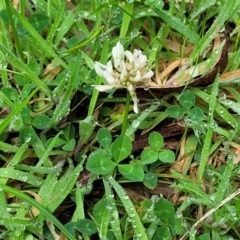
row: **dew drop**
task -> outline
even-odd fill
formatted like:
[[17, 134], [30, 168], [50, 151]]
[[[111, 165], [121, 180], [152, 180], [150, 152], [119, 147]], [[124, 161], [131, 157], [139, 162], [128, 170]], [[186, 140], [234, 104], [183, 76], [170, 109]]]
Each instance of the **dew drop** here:
[[20, 230], [16, 230], [14, 233], [15, 238], [16, 237], [20, 237], [22, 233]]
[[26, 176], [22, 176], [21, 179], [22, 181], [26, 182], [28, 179], [28, 177]]
[[135, 213], [133, 213], [129, 214], [130, 217], [133, 218], [136, 216]]
[[141, 233], [137, 233], [139, 234], [136, 234], [136, 236], [138, 239], [141, 238], [142, 234]]
[[112, 13], [112, 17], [115, 18], [118, 16], [118, 11], [113, 11]]
[[175, 215], [176, 218], [182, 218], [183, 216], [183, 214], [181, 212], [177, 211]]
[[112, 211], [113, 207], [114, 206], [108, 205], [107, 204], [106, 209], [109, 209], [107, 210]]
[[138, 36], [139, 35], [139, 31], [138, 30], [134, 30], [131, 32], [131, 36], [134, 37]]
[[110, 194], [109, 197], [113, 199], [114, 198], [114, 194]]
[[151, 199], [153, 203], [154, 202], [158, 202], [160, 199], [161, 198], [157, 195], [152, 195]]
[[210, 199], [213, 203], [215, 201], [216, 197], [213, 193], [210, 197]]
[[136, 128], [140, 125], [140, 121], [138, 120], [134, 120], [132, 123], [132, 127], [135, 128]]
[[213, 176], [214, 175], [214, 171], [210, 170], [207, 170], [208, 177], [209, 176]]
[[126, 195], [124, 195], [123, 198], [124, 200], [128, 200], [130, 198]]
[[132, 153], [129, 157], [132, 159], [134, 159], [134, 155]]
[[160, 104], [159, 100], [155, 99], [153, 101], [154, 106], [155, 105], [159, 105]]

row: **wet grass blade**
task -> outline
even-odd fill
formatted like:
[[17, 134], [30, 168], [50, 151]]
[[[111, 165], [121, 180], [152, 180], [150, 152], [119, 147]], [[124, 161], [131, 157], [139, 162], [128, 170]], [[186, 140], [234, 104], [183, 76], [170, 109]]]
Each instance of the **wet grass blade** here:
[[124, 11], [123, 16], [123, 18], [120, 31], [120, 36], [118, 37], [123, 38], [126, 36], [126, 35], [129, 28], [130, 22], [132, 17], [131, 16], [133, 12], [134, 3], [126, 3], [124, 7], [121, 9]]
[[116, 192], [122, 203], [127, 213], [129, 218], [133, 221], [130, 222], [134, 223], [135, 229], [134, 227], [135, 232], [135, 236], [139, 239], [143, 240], [147, 240], [148, 239], [146, 234], [145, 229], [135, 208], [129, 197], [121, 186], [116, 182], [114, 178], [110, 176], [111, 177], [107, 177], [107, 180]]
[[1, 189], [6, 192], [11, 194], [28, 203], [33, 206], [37, 209], [47, 218], [55, 224], [65, 235], [68, 239], [72, 240], [76, 240], [74, 236], [66, 229], [58, 219], [45, 208], [40, 204], [36, 201], [27, 195], [15, 189], [5, 185], [0, 185]]
[[174, 16], [174, 15], [167, 11], [160, 9], [154, 9], [155, 11], [159, 16], [161, 18], [174, 29], [179, 32], [185, 37], [188, 38], [191, 43], [196, 44], [197, 44], [200, 39], [200, 38], [197, 32], [192, 29], [191, 28], [189, 24], [187, 24], [187, 22]]
[[24, 17], [19, 13], [15, 10], [13, 12], [24, 27], [30, 34], [34, 39], [36, 41], [36, 45], [38, 45], [47, 55], [51, 56], [58, 61], [59, 64], [63, 66], [63, 67], [67, 69], [68, 67], [64, 61], [55, 53], [47, 41], [43, 39], [41, 35], [37, 32], [31, 24], [27, 21], [25, 17]]
[[220, 184], [218, 186], [215, 197], [214, 202], [216, 205], [221, 203], [220, 202], [224, 199], [226, 192], [228, 195], [229, 191], [229, 186], [231, 186], [231, 182], [230, 184], [232, 172], [234, 166], [233, 161], [233, 156], [229, 155], [228, 157], [227, 155], [227, 162], [226, 167], [224, 171], [221, 175], [220, 181], [221, 180]]
[[207, 128], [207, 132], [205, 137], [201, 154], [199, 169], [198, 174], [198, 183], [201, 183], [202, 181], [203, 174], [209, 157], [210, 153], [211, 146], [213, 134], [214, 130], [213, 132], [214, 118], [214, 111], [216, 106], [218, 90], [219, 86], [218, 83], [219, 79], [216, 79], [212, 87], [212, 92], [209, 99], [209, 118], [208, 123], [209, 127]]

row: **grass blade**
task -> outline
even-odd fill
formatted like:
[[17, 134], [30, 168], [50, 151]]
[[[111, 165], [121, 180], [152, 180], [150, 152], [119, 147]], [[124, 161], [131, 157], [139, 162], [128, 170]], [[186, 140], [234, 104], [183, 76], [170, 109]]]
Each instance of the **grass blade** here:
[[187, 24], [187, 21], [183, 21], [183, 20], [176, 17], [167, 11], [160, 9], [154, 9], [155, 11], [159, 16], [161, 18], [174, 29], [179, 32], [184, 36], [189, 39], [190, 42], [194, 44], [197, 44], [200, 39], [199, 35], [193, 30], [191, 28], [189, 24]]
[[129, 197], [121, 186], [116, 182], [112, 176], [108, 177], [107, 176], [107, 180], [114, 189], [118, 195], [118, 196], [123, 204], [124, 207], [129, 217], [132, 221], [131, 220], [132, 224], [134, 221], [135, 230], [135, 234], [137, 238], [142, 240], [146, 240], [148, 239], [146, 234], [145, 229], [134, 206]]
[[230, 180], [231, 182], [231, 176], [233, 169], [234, 166], [232, 157], [231, 154], [228, 158], [226, 167], [224, 171], [221, 175], [221, 182], [218, 187], [217, 190], [214, 201], [215, 205], [220, 204], [220, 202], [224, 199], [225, 195], [229, 190], [229, 186], [231, 185]]
[[58, 219], [45, 208], [40, 204], [27, 195], [17, 190], [6, 185], [0, 185], [0, 186], [4, 191], [13, 195], [19, 198], [24, 201], [28, 202], [31, 205], [38, 209], [44, 216], [50, 220], [65, 234], [68, 239], [72, 240], [76, 240], [74, 236], [66, 229]]
[[123, 18], [120, 31], [120, 38], [124, 38], [126, 35], [129, 28], [129, 25], [131, 20], [131, 16], [133, 12], [134, 4], [135, 3], [126, 3], [124, 7], [121, 9], [124, 11]]
[[199, 169], [198, 174], [198, 182], [201, 183], [202, 181], [203, 174], [209, 157], [211, 145], [213, 134], [213, 127], [210, 127], [214, 125], [214, 111], [216, 106], [218, 90], [218, 79], [216, 79], [214, 83], [212, 88], [212, 92], [210, 96], [209, 103], [209, 118], [208, 122], [209, 126], [205, 137], [203, 146], [201, 154]]
[[24, 27], [31, 35], [34, 39], [36, 43], [39, 47], [40, 48], [47, 54], [51, 56], [58, 61], [60, 65], [67, 69], [68, 68], [65, 62], [61, 59], [60, 58], [53, 50], [47, 41], [43, 39], [41, 35], [37, 32], [31, 24], [27, 21], [25, 17], [24, 17], [19, 13], [15, 10], [11, 9], [13, 10], [13, 12]]

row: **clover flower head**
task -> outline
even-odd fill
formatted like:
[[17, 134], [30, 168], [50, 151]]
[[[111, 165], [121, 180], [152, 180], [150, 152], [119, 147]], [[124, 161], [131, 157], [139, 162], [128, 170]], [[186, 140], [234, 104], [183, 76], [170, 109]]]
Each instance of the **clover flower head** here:
[[133, 53], [127, 50], [125, 52], [123, 46], [119, 41], [112, 49], [112, 59], [108, 61], [106, 65], [104, 65], [98, 62], [95, 62], [94, 67], [97, 74], [102, 77], [106, 79], [107, 83], [106, 85], [93, 85], [97, 90], [103, 92], [110, 90], [114, 88], [126, 88], [129, 92], [134, 104], [133, 109], [135, 113], [138, 113], [138, 101], [136, 93], [136, 85], [143, 83], [147, 83], [153, 75], [153, 70], [146, 72], [147, 57], [143, 54], [141, 50], [134, 49]]

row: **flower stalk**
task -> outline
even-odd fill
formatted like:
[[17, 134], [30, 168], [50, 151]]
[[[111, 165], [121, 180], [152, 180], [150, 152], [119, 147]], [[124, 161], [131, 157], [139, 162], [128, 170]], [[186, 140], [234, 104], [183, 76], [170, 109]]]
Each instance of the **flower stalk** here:
[[130, 104], [130, 95], [128, 91], [127, 93], [126, 100], [126, 104], [124, 114], [123, 123], [122, 125], [121, 134], [125, 134], [127, 127], [127, 122], [129, 110]]

